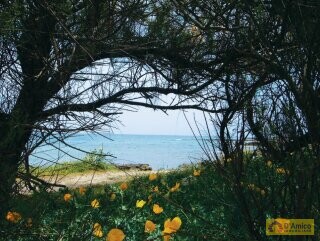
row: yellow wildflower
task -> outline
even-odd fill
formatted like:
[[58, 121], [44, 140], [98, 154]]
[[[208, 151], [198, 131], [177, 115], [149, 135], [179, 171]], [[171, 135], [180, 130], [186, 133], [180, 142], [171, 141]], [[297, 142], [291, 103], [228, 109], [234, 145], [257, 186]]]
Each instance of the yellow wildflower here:
[[201, 172], [201, 170], [196, 170], [196, 168], [193, 172], [193, 176], [200, 176]]
[[265, 196], [266, 193], [265, 190], [262, 189], [260, 192], [261, 195], [264, 196]]
[[267, 165], [268, 167], [272, 167], [272, 161], [268, 160], [270, 161], [267, 161]]
[[93, 235], [100, 238], [103, 236], [102, 226], [98, 223], [95, 223], [93, 229]]
[[163, 208], [157, 204], [154, 204], [153, 207], [153, 211], [155, 214], [159, 214], [163, 212]]
[[110, 198], [111, 201], [114, 201], [116, 198], [116, 194], [115, 193], [111, 193]]
[[103, 237], [103, 231], [100, 229], [95, 230], [93, 231], [93, 235], [100, 238]]
[[171, 220], [172, 219], [167, 219], [164, 224], [164, 231], [162, 231], [166, 234], [171, 234], [176, 232], [180, 229], [182, 222], [180, 218], [178, 217], [176, 217]]
[[170, 192], [174, 192], [178, 190], [180, 187], [180, 183], [177, 182], [175, 185], [176, 186], [173, 186], [170, 190]]
[[255, 185], [253, 184], [248, 184], [248, 188], [251, 190], [254, 190], [255, 189]]
[[149, 180], [151, 181], [156, 180], [158, 176], [156, 175], [158, 174], [152, 173], [149, 175]]
[[106, 241], [120, 241], [124, 240], [125, 236], [125, 235], [122, 230], [115, 228], [116, 229], [111, 229], [107, 235], [107, 237]]
[[99, 208], [100, 206], [100, 202], [96, 199], [95, 199], [91, 202], [91, 206], [94, 208]]
[[149, 233], [153, 232], [156, 228], [156, 226], [152, 221], [148, 220], [145, 222], [145, 232]]
[[102, 227], [99, 223], [95, 223], [93, 228], [96, 229], [102, 229]]
[[63, 196], [65, 202], [69, 202], [72, 198], [72, 195], [69, 193], [64, 194], [64, 198]]
[[84, 187], [80, 187], [79, 189], [79, 193], [80, 195], [84, 195], [86, 191], [86, 188]]
[[120, 187], [121, 190], [124, 191], [128, 188], [128, 184], [125, 182], [121, 184]]
[[6, 220], [13, 223], [18, 223], [22, 218], [21, 214], [17, 212], [13, 212], [9, 211], [6, 216]]
[[288, 171], [283, 168], [277, 168], [276, 171], [276, 173], [281, 174], [289, 174], [289, 171]]
[[146, 203], [146, 201], [142, 200], [137, 200], [136, 203], [136, 207], [138, 208], [142, 208]]
[[168, 234], [164, 234], [166, 233], [162, 232], [163, 237], [163, 241], [169, 241], [171, 238], [172, 237]]

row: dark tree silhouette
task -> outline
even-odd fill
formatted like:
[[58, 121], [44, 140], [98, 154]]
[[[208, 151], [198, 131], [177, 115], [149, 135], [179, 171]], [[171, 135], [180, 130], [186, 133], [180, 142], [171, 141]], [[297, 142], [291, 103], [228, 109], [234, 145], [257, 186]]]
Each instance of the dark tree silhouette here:
[[[135, 105], [165, 110], [181, 108], [207, 109], [207, 105], [200, 99], [207, 95], [208, 99], [215, 94], [215, 89], [207, 89], [224, 72], [224, 63], [232, 62], [230, 58], [222, 56], [217, 59], [206, 53], [205, 42], [199, 34], [197, 27], [180, 16], [170, 1], [125, 0], [121, 1], [98, 1], [94, 0], [53, 2], [33, 0], [34, 1], [7, 1], [0, 4], [0, 17], [2, 21], [0, 44], [1, 51], [0, 68], [0, 137], [0, 213], [6, 209], [18, 173], [19, 178], [44, 183], [30, 174], [28, 158], [35, 148], [46, 142], [63, 141], [69, 136], [80, 131], [95, 131], [106, 126], [110, 126], [122, 109], [127, 109]], [[161, 98], [166, 95], [173, 99], [166, 104]], [[24, 164], [23, 172], [17, 169]]]
[[[244, 140], [249, 133], [258, 140], [264, 153], [280, 162], [283, 154], [310, 146], [314, 156], [319, 156], [320, 128], [320, 102], [319, 67], [320, 37], [318, 29], [320, 6], [316, 1], [289, 0], [275, 1], [197, 1], [193, 0], [151, 1], [140, 0], [106, 1], [66, 1], [59, 3], [48, 1], [25, 1], [2, 2], [0, 16], [4, 23], [0, 28], [1, 33], [0, 86], [0, 203], [7, 203], [20, 164], [24, 163], [28, 166], [27, 158], [36, 146], [51, 139], [62, 140], [78, 131], [94, 131], [104, 126], [110, 126], [122, 109], [135, 105], [165, 110], [181, 108], [193, 108], [218, 114], [214, 120], [217, 124], [222, 150], [226, 158], [235, 157], [241, 160]], [[302, 189], [291, 198], [302, 203], [299, 210], [297, 201], [294, 206], [298, 215], [306, 210], [307, 205], [304, 201], [310, 192], [302, 193]], [[305, 176], [305, 186], [314, 185], [316, 175], [307, 175], [307, 169], [295, 177]], [[251, 234], [257, 241], [261, 238], [252, 223], [252, 217], [247, 213], [247, 221]], [[235, 121], [239, 142], [234, 146], [230, 140]], [[163, 94], [172, 97], [172, 102], [166, 103], [162, 101]], [[239, 160], [235, 175], [241, 175], [241, 164]], [[316, 170], [317, 162], [313, 162], [308, 168]]]
[[[276, 165], [288, 167], [290, 174], [285, 187], [278, 189], [276, 194], [281, 198], [284, 206], [273, 211], [291, 214], [295, 217], [316, 216], [317, 211], [311, 210], [309, 206], [319, 206], [319, 196], [314, 191], [314, 187], [319, 185], [320, 179], [318, 174], [319, 166], [318, 158], [320, 153], [320, 80], [319, 75], [320, 37], [318, 24], [320, 20], [320, 4], [316, 1], [285, 0], [279, 1], [235, 1], [229, 5], [222, 1], [185, 1], [175, 0], [175, 4], [180, 9], [180, 13], [196, 25], [203, 36], [216, 37], [220, 42], [212, 46], [208, 52], [217, 57], [222, 53], [230, 52], [234, 62], [226, 64], [224, 73], [220, 81], [220, 98], [216, 99], [214, 107], [225, 109], [210, 118], [219, 137], [219, 147], [224, 157], [220, 167], [223, 175], [227, 174], [227, 179], [231, 182], [237, 196], [249, 230], [254, 240], [264, 240], [264, 236], [258, 229], [265, 221], [265, 214], [263, 209], [257, 217], [253, 216], [253, 210], [259, 210], [259, 203], [251, 210], [250, 204], [252, 200], [243, 194], [243, 187], [239, 184], [245, 168], [244, 157], [245, 140], [249, 137], [257, 140], [259, 151], [267, 160], [272, 160]], [[209, 158], [221, 159], [221, 156], [212, 154], [210, 145], [206, 144], [205, 148]], [[226, 173], [225, 167], [227, 159], [231, 159], [232, 173]], [[212, 145], [217, 147], [214, 139]], [[261, 224], [254, 226], [255, 221]]]

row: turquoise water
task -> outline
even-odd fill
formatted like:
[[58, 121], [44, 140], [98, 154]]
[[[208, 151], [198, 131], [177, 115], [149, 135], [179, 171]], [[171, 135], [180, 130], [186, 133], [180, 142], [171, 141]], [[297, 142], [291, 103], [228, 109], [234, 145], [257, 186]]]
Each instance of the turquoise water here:
[[[202, 156], [202, 150], [193, 136], [151, 135], [123, 135], [107, 134], [108, 139], [98, 135], [81, 134], [68, 139], [67, 143], [85, 151], [90, 151], [102, 148], [105, 153], [111, 154], [116, 157], [109, 159], [114, 163], [119, 164], [148, 163], [154, 170], [175, 168], [184, 163], [195, 163], [199, 162]], [[76, 158], [83, 158], [86, 154], [61, 144], [59, 145], [65, 153], [55, 150], [49, 146], [44, 146], [35, 150], [33, 157], [30, 158], [32, 164], [38, 164], [43, 165], [49, 161], [69, 161]]]

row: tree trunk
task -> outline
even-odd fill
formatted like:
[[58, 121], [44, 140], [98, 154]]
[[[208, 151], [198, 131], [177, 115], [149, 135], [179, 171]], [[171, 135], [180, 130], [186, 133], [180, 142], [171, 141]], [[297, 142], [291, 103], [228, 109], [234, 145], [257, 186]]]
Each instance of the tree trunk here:
[[15, 182], [18, 169], [21, 162], [21, 156], [29, 139], [32, 132], [31, 128], [26, 128], [23, 124], [27, 122], [28, 120], [25, 115], [21, 115], [21, 111], [14, 111], [8, 118], [4, 119], [0, 119], [0, 183], [0, 217], [11, 208], [10, 206], [10, 202], [12, 194], [12, 189]]
[[18, 169], [19, 157], [16, 155], [2, 155], [2, 151], [1, 150], [0, 171], [0, 217], [3, 217], [8, 210], [10, 210], [10, 203], [12, 192], [12, 187], [13, 187]]

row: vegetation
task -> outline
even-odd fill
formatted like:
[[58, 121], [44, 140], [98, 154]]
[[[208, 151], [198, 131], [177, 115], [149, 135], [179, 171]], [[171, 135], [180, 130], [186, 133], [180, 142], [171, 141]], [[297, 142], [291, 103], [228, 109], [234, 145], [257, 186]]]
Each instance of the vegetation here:
[[[155, 173], [147, 177], [141, 177], [127, 183], [95, 187], [91, 189], [81, 188], [73, 190], [63, 189], [56, 193], [37, 193], [33, 195], [16, 198], [10, 212], [16, 212], [22, 217], [10, 220], [1, 219], [2, 237], [7, 237], [6, 241], [39, 240], [105, 240], [110, 229], [120, 229], [124, 233], [126, 241], [147, 240], [168, 240], [164, 236], [165, 221], [177, 217], [181, 220], [181, 226], [170, 233], [171, 240], [191, 241], [204, 240], [223, 240], [228, 241], [249, 240], [252, 235], [249, 227], [246, 222], [255, 227], [262, 240], [281, 240], [277, 237], [271, 238], [265, 236], [265, 219], [276, 215], [294, 218], [294, 210], [290, 210], [291, 206], [285, 206], [291, 201], [290, 186], [287, 181], [291, 170], [289, 166], [279, 166], [271, 161], [251, 154], [246, 157], [243, 177], [236, 186], [231, 180], [222, 175], [219, 168], [210, 162], [194, 168], [188, 168], [164, 175]], [[230, 159], [226, 164], [225, 172], [232, 173], [232, 163]], [[247, 203], [243, 202], [237, 198], [236, 192], [240, 192], [246, 197]], [[252, 220], [247, 220], [244, 211], [249, 212]], [[318, 226], [320, 217], [319, 213], [314, 218]], [[153, 223], [148, 222], [149, 231], [144, 230], [148, 220]], [[319, 237], [320, 231], [316, 229], [315, 237]], [[107, 239], [112, 241], [117, 239]]]
[[31, 167], [31, 172], [36, 176], [40, 176], [57, 174], [61, 175], [72, 174], [82, 173], [96, 171], [110, 171], [117, 170], [116, 166], [110, 162], [106, 161], [106, 156], [100, 148], [99, 150], [95, 150], [90, 153], [86, 154], [86, 156], [81, 160], [69, 161], [58, 163], [54, 165], [37, 167]]
[[[5, 227], [2, 232], [12, 240], [21, 239], [23, 234], [41, 239], [72, 239], [92, 236], [94, 223], [96, 236], [107, 232], [106, 227], [116, 227], [109, 236], [117, 236], [121, 240], [125, 234], [128, 240], [148, 239], [142, 228], [147, 218], [158, 226], [152, 235], [160, 236], [165, 218], [171, 218], [164, 226], [176, 240], [265, 240], [264, 221], [266, 217], [282, 216], [299, 218], [308, 217], [317, 219], [319, 215], [319, 193], [314, 191], [320, 186], [319, 169], [320, 143], [320, 60], [320, 36], [319, 32], [320, 4], [316, 1], [289, 0], [251, 1], [162, 0], [158, 1], [140, 0], [102, 1], [93, 0], [72, 1], [13, 0], [0, 3], [0, 17], [4, 23], [0, 28], [0, 93], [0, 216], [7, 216], [7, 221], [1, 221]], [[204, 169], [200, 176], [190, 178], [186, 185], [182, 185], [186, 177], [182, 172], [156, 180], [160, 193], [154, 194], [152, 204], [160, 204], [155, 208], [160, 215], [154, 215], [144, 202], [150, 193], [150, 182], [140, 179], [130, 184], [126, 191], [111, 185], [101, 194], [89, 189], [84, 196], [65, 190], [56, 194], [37, 194], [24, 200], [26, 204], [10, 202], [17, 174], [27, 181], [36, 180], [29, 165], [29, 157], [37, 146], [48, 144], [56, 148], [70, 136], [80, 131], [94, 131], [106, 126], [110, 127], [122, 110], [134, 106], [142, 106], [162, 110], [193, 108], [211, 113], [207, 120], [208, 133], [202, 143], [207, 159], [215, 164]], [[243, 154], [248, 137], [257, 141], [256, 155]], [[293, 237], [297, 240], [317, 240], [319, 236], [309, 237]], [[109, 200], [109, 188], [117, 195], [114, 201]], [[33, 216], [34, 224], [28, 228], [27, 215]], [[140, 201], [141, 208], [135, 208], [136, 199]], [[162, 96], [169, 96], [173, 99], [163, 101]], [[18, 173], [21, 164], [25, 173]], [[90, 207], [90, 202], [95, 199], [94, 208]], [[211, 136], [218, 136], [218, 142]], [[148, 226], [153, 230], [153, 223]]]
[[[189, 105], [176, 100], [162, 106], [157, 104], [163, 95], [174, 94], [181, 94], [187, 97], [204, 88], [205, 79], [195, 79], [178, 87], [172, 73], [175, 68], [175, 58], [190, 60], [190, 56], [182, 57], [190, 42], [191, 34], [184, 26], [184, 22], [168, 21], [174, 14], [168, 1], [123, 0], [117, 1], [74, 1], [70, 0], [61, 2], [36, 0], [28, 1], [13, 0], [0, 3], [0, 17], [5, 24], [0, 27], [0, 47], [1, 51], [0, 62], [0, 96], [0, 214], [3, 215], [7, 207], [18, 172], [18, 167], [23, 164], [27, 173], [20, 176], [28, 181], [33, 178], [29, 165], [29, 157], [37, 146], [48, 144], [58, 149], [57, 142], [63, 142], [72, 135], [81, 131], [94, 131], [108, 127], [112, 128], [117, 115], [121, 114], [122, 109], [129, 109], [135, 105], [163, 109], [174, 109]], [[174, 52], [177, 56], [172, 56]]]

